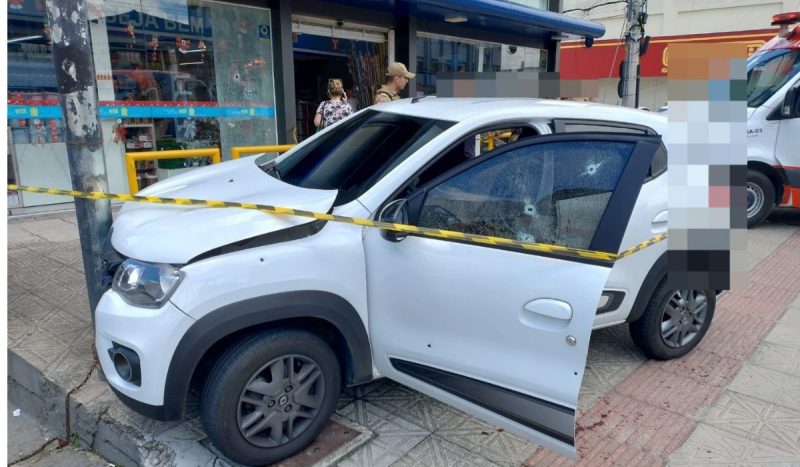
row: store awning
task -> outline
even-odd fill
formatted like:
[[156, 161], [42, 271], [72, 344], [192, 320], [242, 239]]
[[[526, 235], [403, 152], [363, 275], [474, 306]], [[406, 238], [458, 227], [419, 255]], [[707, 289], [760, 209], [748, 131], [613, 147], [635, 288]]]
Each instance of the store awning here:
[[535, 8], [505, 0], [401, 0], [397, 1], [363, 0], [345, 0], [335, 2], [366, 8], [387, 11], [394, 11], [398, 14], [406, 14], [432, 21], [437, 21], [457, 24], [462, 27], [479, 30], [483, 29], [545, 40], [549, 39], [554, 34], [567, 34], [582, 37], [599, 38], [605, 34], [605, 27], [601, 24], [578, 19], [562, 14]]

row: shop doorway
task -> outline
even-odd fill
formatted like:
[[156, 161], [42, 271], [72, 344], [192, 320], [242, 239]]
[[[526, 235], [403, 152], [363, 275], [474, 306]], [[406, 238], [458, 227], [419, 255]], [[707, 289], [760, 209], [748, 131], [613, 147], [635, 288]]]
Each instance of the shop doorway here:
[[293, 41], [297, 129], [296, 134], [298, 143], [314, 134], [316, 130], [313, 120], [320, 103], [328, 99], [327, 88], [329, 79], [338, 79], [342, 80], [348, 100], [354, 112], [371, 105], [375, 92], [384, 80], [388, 57], [388, 30], [375, 27], [296, 16], [293, 20]]

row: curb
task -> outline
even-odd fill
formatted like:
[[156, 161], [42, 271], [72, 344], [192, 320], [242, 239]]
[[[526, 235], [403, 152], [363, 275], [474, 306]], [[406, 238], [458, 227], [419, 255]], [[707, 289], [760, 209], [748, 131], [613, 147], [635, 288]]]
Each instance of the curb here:
[[[234, 466], [230, 462], [220, 456], [207, 440], [197, 413], [190, 408], [188, 421], [161, 422], [138, 415], [123, 405], [100, 378], [98, 368], [94, 367], [83, 383], [68, 391], [50, 380], [36, 367], [9, 348], [8, 352], [9, 370], [8, 379], [9, 399], [37, 419], [57, 436], [77, 442], [80, 447], [94, 452], [117, 465], [168, 466]], [[342, 445], [313, 465], [319, 467], [327, 467], [346, 457], [375, 436], [369, 429], [334, 414], [332, 420], [361, 434]]]

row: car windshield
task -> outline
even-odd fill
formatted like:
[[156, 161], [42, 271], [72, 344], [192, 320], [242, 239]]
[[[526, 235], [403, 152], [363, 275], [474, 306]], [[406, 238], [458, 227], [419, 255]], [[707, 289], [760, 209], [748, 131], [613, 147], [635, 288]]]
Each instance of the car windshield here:
[[800, 71], [800, 50], [778, 49], [760, 53], [751, 57], [747, 65], [747, 91], [748, 107], [758, 107], [763, 104], [789, 80]]
[[339, 190], [335, 205], [342, 205], [357, 198], [418, 149], [450, 127], [454, 122], [445, 121], [367, 110], [352, 117], [335, 128], [305, 145], [286, 158], [279, 161], [272, 171], [274, 175], [287, 183], [305, 188]]

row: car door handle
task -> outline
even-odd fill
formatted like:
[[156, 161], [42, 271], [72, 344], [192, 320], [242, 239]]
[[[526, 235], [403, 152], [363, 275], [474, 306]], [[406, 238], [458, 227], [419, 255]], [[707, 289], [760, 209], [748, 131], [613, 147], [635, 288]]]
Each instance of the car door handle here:
[[552, 299], [537, 299], [527, 303], [523, 309], [527, 312], [559, 320], [568, 321], [572, 319], [572, 310], [571, 305], [563, 301]]
[[653, 218], [652, 223], [651, 229], [653, 233], [662, 233], [667, 230], [668, 216], [668, 211], [664, 210], [658, 214]]

